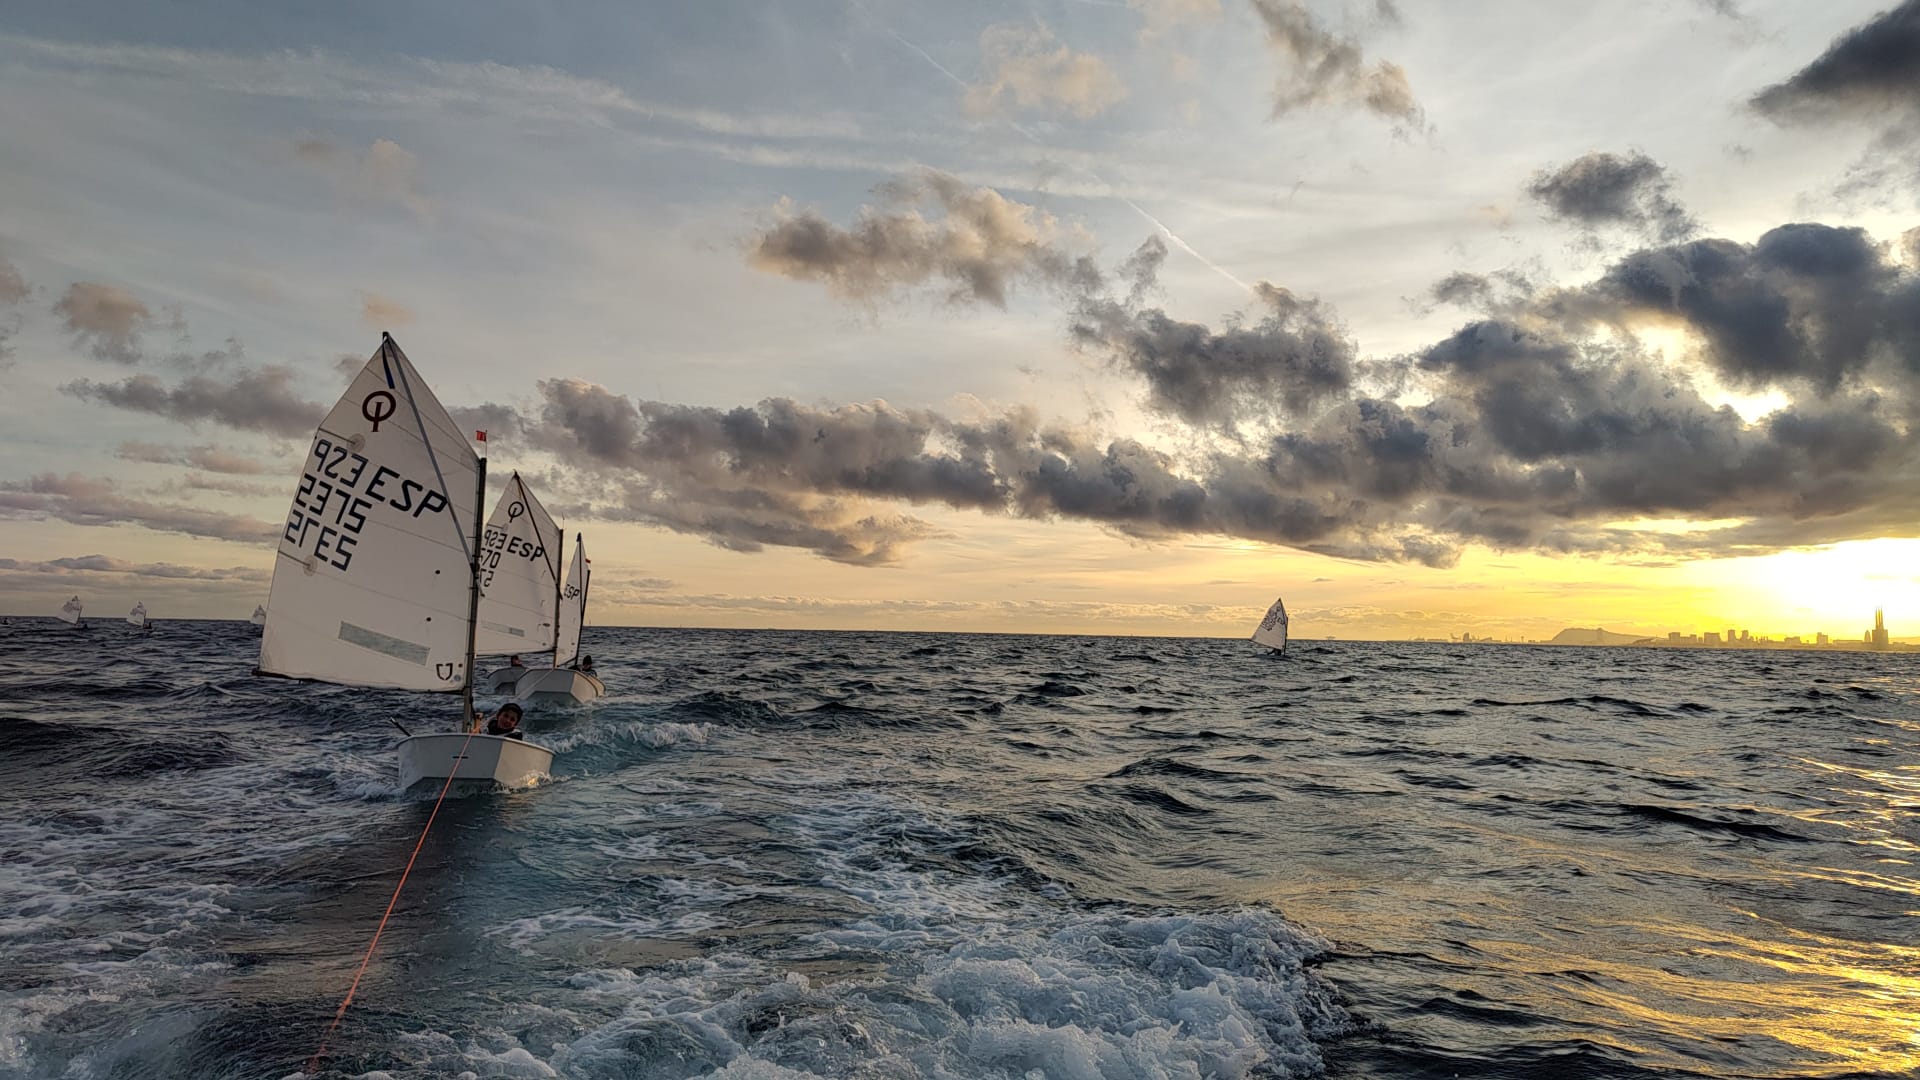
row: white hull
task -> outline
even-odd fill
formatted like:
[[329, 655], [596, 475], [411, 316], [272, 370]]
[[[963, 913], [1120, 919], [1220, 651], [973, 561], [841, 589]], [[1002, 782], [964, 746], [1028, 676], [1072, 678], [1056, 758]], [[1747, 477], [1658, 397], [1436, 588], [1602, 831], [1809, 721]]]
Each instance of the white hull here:
[[591, 702], [605, 695], [605, 685], [594, 676], [575, 669], [531, 669], [515, 683], [514, 696], [528, 702], [558, 704]]
[[518, 680], [536, 670], [528, 667], [504, 667], [482, 676], [475, 686], [475, 693], [484, 695], [513, 694]]
[[530, 787], [549, 777], [554, 752], [530, 742], [491, 735], [450, 732], [410, 736], [398, 744], [401, 791], [411, 793], [417, 788], [443, 786], [450, 774], [457, 783], [491, 784], [510, 789]]

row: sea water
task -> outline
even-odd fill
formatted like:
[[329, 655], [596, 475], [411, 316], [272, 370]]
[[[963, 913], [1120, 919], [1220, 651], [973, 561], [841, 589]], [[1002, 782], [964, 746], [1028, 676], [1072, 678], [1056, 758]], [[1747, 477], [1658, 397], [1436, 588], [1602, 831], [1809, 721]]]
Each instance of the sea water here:
[[[1911, 1074], [1920, 1064], [1920, 655], [1296, 642], [1285, 659], [1242, 640], [592, 629], [586, 636], [610, 695], [588, 708], [533, 710], [529, 736], [557, 750], [553, 782], [530, 791], [454, 798], [440, 807], [364, 981], [315, 1069], [328, 1077], [1794, 1077]], [[153, 633], [18, 620], [0, 628], [0, 1077], [284, 1077], [300, 1073], [319, 1048], [435, 803], [395, 791], [395, 721], [417, 731], [451, 725], [458, 699], [252, 678], [258, 633], [242, 623], [161, 623]]]

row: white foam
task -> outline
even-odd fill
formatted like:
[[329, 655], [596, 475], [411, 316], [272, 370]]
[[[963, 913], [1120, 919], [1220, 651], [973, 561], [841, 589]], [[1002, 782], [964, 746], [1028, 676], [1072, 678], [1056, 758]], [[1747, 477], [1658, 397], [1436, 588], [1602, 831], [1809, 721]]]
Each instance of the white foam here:
[[1348, 1020], [1302, 963], [1326, 945], [1267, 912], [1247, 910], [1206, 915], [1060, 919], [1052, 929], [983, 926], [969, 943], [922, 955], [889, 975], [817, 985], [771, 962], [745, 957], [705, 958], [642, 973], [621, 970], [586, 973], [571, 982], [577, 990], [624, 1003], [624, 1014], [559, 1050], [552, 1064], [563, 1073], [662, 1068], [744, 1077], [871, 1073], [968, 1076], [1123, 1077], [1238, 1077], [1312, 1074], [1323, 1070], [1316, 1042], [1345, 1030]]

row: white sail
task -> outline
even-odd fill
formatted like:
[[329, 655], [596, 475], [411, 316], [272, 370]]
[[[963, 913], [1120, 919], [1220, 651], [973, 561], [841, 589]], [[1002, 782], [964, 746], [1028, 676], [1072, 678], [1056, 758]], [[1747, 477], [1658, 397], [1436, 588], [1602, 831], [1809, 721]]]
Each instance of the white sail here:
[[250, 623], [255, 626], [259, 627], [263, 627], [267, 620], [267, 612], [265, 607], [257, 605], [255, 611], [250, 618]]
[[559, 614], [559, 635], [555, 648], [553, 666], [558, 669], [570, 663], [578, 656], [581, 631], [583, 626], [590, 572], [590, 563], [584, 555], [583, 536], [576, 534], [575, 548], [561, 602]]
[[82, 616], [82, 604], [80, 599], [77, 595], [70, 598], [63, 606], [58, 614], [59, 618], [66, 623], [78, 625]]
[[260, 653], [260, 672], [361, 686], [457, 691], [466, 687], [469, 630], [473, 607], [472, 549], [480, 507], [480, 458], [395, 342], [387, 337], [319, 426], [307, 455], [286, 525], [279, 541]]
[[145, 627], [148, 623], [147, 613], [143, 602], [137, 602], [126, 618], [128, 624], [137, 627]]
[[515, 471], [489, 519], [482, 538], [480, 570], [481, 594], [475, 640], [477, 654], [514, 654], [547, 650], [555, 644], [555, 626], [559, 595], [559, 566], [561, 535], [554, 522]]
[[1282, 599], [1276, 599], [1251, 637], [1253, 641], [1276, 649], [1285, 650], [1288, 634], [1288, 616]]

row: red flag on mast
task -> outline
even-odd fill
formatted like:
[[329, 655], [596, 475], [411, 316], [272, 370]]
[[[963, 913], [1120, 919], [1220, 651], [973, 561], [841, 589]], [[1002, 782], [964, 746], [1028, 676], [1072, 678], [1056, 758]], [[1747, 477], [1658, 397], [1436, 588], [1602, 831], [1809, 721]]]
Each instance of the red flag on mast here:
[[483, 430], [477, 430], [475, 434], [475, 440], [479, 442], [487, 442], [487, 433]]

